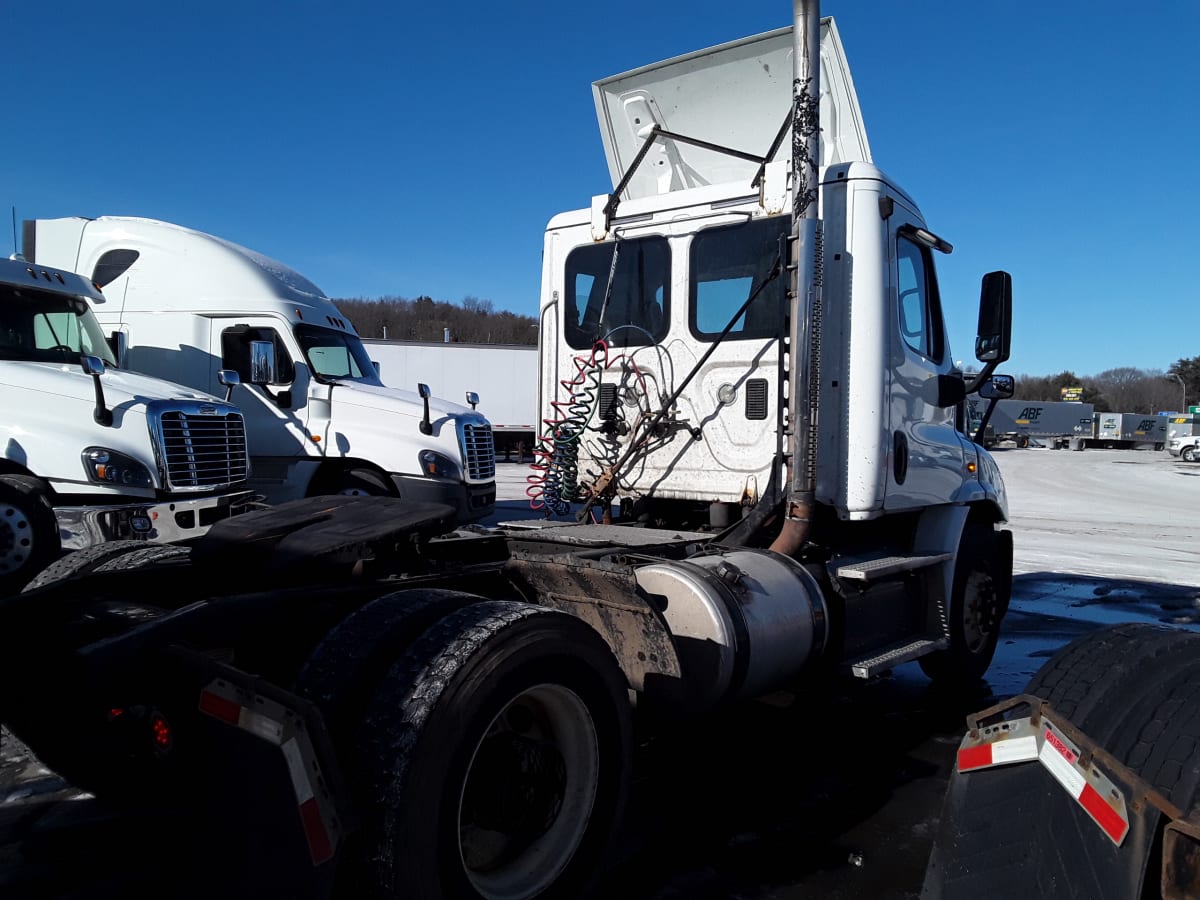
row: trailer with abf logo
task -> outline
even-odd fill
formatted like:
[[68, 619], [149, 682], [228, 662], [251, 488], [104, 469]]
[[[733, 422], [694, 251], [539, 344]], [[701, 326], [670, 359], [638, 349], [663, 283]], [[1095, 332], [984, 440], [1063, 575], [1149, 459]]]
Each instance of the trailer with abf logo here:
[[1168, 417], [1137, 413], [1102, 412], [1094, 414], [1093, 432], [1091, 438], [1085, 442], [1087, 447], [1096, 447], [1104, 449], [1147, 449], [1162, 450], [1166, 447]]
[[1087, 439], [1093, 434], [1093, 405], [1089, 403], [1062, 401], [1036, 401], [1011, 399], [998, 401], [990, 419], [993, 433], [988, 439], [993, 442], [1012, 441], [1019, 447], [1042, 445], [1060, 449], [1067, 447], [1072, 438]]

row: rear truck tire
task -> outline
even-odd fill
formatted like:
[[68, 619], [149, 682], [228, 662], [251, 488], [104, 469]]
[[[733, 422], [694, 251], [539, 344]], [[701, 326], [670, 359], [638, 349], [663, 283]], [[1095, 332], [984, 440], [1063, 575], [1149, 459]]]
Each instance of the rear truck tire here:
[[0, 476], [0, 597], [18, 592], [39, 572], [61, 554], [61, 547], [56, 519], [49, 498], [49, 489], [41, 480], [27, 475], [11, 474]]
[[24, 587], [23, 591], [29, 591], [70, 578], [90, 573], [100, 565], [115, 557], [147, 546], [144, 540], [114, 540], [69, 552], [42, 570]]
[[1166, 448], [1164, 443], [1155, 443], [1154, 448], [1155, 451], [1162, 451]]
[[583, 896], [598, 871], [621, 816], [628, 791], [632, 740], [627, 682], [604, 640], [587, 624], [566, 613], [522, 603], [487, 601], [458, 610], [431, 627], [390, 670], [369, 704], [362, 723], [360, 746], [372, 784], [364, 797], [363, 830], [368, 881], [383, 896], [402, 896], [416, 900], [575, 898]]
[[920, 667], [931, 680], [947, 686], [954, 686], [977, 682], [986, 673], [996, 650], [1003, 616], [1007, 610], [1011, 581], [1002, 570], [1002, 555], [999, 551], [999, 539], [991, 524], [968, 522], [961, 537], [955, 564], [951, 596], [947, 612], [950, 643], [949, 648], [919, 658]]
[[309, 491], [309, 496], [315, 496], [337, 494], [355, 496], [395, 496], [396, 492], [388, 480], [381, 473], [365, 468], [343, 469], [332, 474], [318, 477]]
[[[350, 746], [371, 695], [390, 667], [424, 631], [448, 615], [466, 606], [487, 599], [477, 595], [435, 588], [418, 588], [399, 591], [379, 597], [356, 610], [332, 628], [311, 653], [297, 675], [293, 687], [296, 692], [314, 703], [320, 710], [337, 753]], [[345, 765], [348, 777], [356, 776], [352, 766]]]
[[[1135, 822], [1119, 851], [1050, 773], [1034, 762], [953, 776], [921, 896], [927, 900], [978, 900], [1012, 896], [1014, 884], [1041, 885], [1046, 896], [1092, 900], [1158, 897], [1162, 858], [1161, 830], [1165, 822], [1152, 805], [1125, 794], [1131, 818], [1144, 820], [1144, 832]], [[1052, 721], [1068, 720], [1101, 748], [1187, 814], [1200, 798], [1200, 634], [1148, 623], [1129, 623], [1101, 628], [1060, 648], [1031, 679], [1023, 692], [1048, 700]]]

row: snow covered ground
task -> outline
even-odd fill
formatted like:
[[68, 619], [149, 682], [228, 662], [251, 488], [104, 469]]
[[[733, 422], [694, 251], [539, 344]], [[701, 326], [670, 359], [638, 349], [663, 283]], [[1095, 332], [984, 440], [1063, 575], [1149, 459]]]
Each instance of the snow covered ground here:
[[1079, 452], [1032, 449], [996, 451], [995, 455], [1009, 492], [1010, 523], [1015, 539], [1015, 573], [1060, 573], [1161, 582], [1177, 585], [1200, 586], [1200, 463], [1182, 462], [1161, 451], [1089, 450]]

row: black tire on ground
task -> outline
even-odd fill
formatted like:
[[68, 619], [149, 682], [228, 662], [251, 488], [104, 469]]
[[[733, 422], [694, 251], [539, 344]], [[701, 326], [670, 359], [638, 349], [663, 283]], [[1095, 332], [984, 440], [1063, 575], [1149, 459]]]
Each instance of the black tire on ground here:
[[[341, 755], [350, 744], [371, 695], [390, 667], [426, 629], [454, 611], [486, 599], [477, 595], [432, 588], [420, 588], [399, 591], [380, 597], [356, 610], [336, 625], [317, 645], [297, 675], [293, 688], [301, 695], [315, 703], [321, 711], [337, 752]], [[346, 764], [345, 769], [353, 777], [354, 767]]]
[[338, 494], [357, 496], [395, 496], [396, 492], [388, 480], [380, 473], [369, 469], [356, 468], [342, 470], [324, 477], [318, 476], [309, 488], [309, 496], [316, 496]]
[[1185, 461], [1191, 462], [1197, 460], [1197, 451], [1195, 447], [1186, 447], [1181, 452], [1181, 458]]
[[950, 647], [919, 659], [920, 666], [929, 678], [944, 685], [963, 686], [978, 681], [987, 671], [995, 652], [1011, 586], [1009, 574], [1002, 571], [999, 538], [991, 524], [968, 522], [960, 540], [948, 612]]
[[464, 608], [431, 627], [392, 668], [370, 702], [363, 720], [361, 752], [374, 784], [363, 800], [368, 879], [382, 895], [425, 900], [559, 898], [585, 897], [619, 821], [627, 797], [632, 739], [626, 681], [606, 644], [590, 626], [568, 614], [526, 604], [487, 601]]
[[99, 566], [118, 556], [147, 547], [146, 542], [141, 540], [114, 540], [69, 552], [42, 570], [23, 589], [29, 591], [66, 579], [90, 573]]
[[16, 593], [41, 570], [60, 555], [61, 547], [57, 523], [49, 497], [49, 489], [41, 480], [27, 475], [10, 474], [0, 476], [0, 596]]
[[1164, 443], [1157, 443], [1153, 446], [1155, 451], [1162, 451], [1166, 448]]

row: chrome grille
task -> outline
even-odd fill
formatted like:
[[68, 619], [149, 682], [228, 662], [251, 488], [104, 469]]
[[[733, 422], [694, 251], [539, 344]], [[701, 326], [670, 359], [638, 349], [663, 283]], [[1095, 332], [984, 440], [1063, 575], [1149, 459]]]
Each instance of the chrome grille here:
[[495, 479], [495, 454], [491, 426], [466, 423], [461, 426], [462, 440], [468, 479], [472, 481], [483, 481]]
[[200, 490], [227, 486], [247, 479], [249, 468], [244, 420], [240, 413], [204, 414], [198, 410], [194, 413], [178, 410], [162, 411], [159, 417], [162, 453], [162, 465], [166, 475], [167, 488], [177, 490]]

